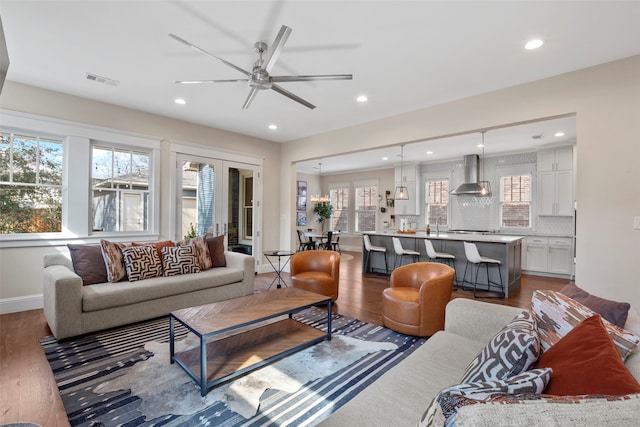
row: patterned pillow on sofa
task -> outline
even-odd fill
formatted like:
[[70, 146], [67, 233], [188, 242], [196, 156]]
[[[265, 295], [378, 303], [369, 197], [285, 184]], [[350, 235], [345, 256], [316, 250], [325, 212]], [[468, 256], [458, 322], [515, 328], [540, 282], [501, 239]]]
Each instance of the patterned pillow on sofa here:
[[[536, 290], [532, 299], [532, 310], [535, 316], [540, 338], [541, 351], [546, 351], [575, 327], [596, 313], [580, 303], [558, 292], [547, 290]], [[603, 319], [603, 322], [623, 361], [633, 352], [640, 342], [640, 338], [631, 332], [622, 329]]]
[[525, 371], [535, 363], [540, 353], [539, 338], [534, 317], [528, 311], [523, 311], [493, 337], [487, 345], [468, 366], [462, 378], [461, 383], [484, 381], [503, 380]]
[[149, 245], [150, 246], [133, 246], [122, 249], [122, 252], [127, 273], [130, 282], [163, 276], [162, 265], [155, 248]]
[[171, 276], [194, 273], [199, 273], [201, 270], [198, 263], [194, 246], [189, 245], [185, 246], [162, 247], [162, 264], [164, 271], [164, 276]]
[[549, 367], [544, 369], [534, 369], [503, 380], [484, 382], [475, 382], [457, 385], [444, 389], [438, 393], [422, 416], [418, 427], [441, 425], [454, 425], [454, 419], [458, 410], [467, 405], [490, 401], [507, 395], [524, 394], [541, 394], [552, 377], [552, 371]]
[[110, 282], [117, 282], [122, 280], [126, 280], [127, 275], [121, 250], [128, 246], [122, 243], [112, 242], [105, 240], [101, 240], [100, 242], [107, 275], [107, 280]]
[[177, 242], [175, 246], [192, 246], [194, 247], [198, 265], [201, 270], [207, 270], [211, 268], [213, 264], [209, 253], [209, 249], [208, 245], [204, 236], [190, 239]]

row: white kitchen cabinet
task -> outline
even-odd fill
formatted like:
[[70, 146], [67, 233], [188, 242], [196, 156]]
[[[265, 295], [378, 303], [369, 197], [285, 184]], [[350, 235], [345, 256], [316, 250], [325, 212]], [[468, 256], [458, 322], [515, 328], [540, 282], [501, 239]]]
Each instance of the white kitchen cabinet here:
[[550, 273], [567, 275], [571, 275], [573, 271], [572, 266], [573, 254], [572, 238], [568, 237], [544, 237], [532, 236], [525, 238], [523, 255], [522, 259], [523, 265], [523, 270], [534, 272]]
[[551, 273], [566, 274], [573, 274], [572, 264], [573, 262], [572, 239], [570, 238], [549, 238], [548, 255], [548, 264], [547, 271]]
[[421, 208], [419, 186], [417, 181], [418, 169], [418, 165], [404, 165], [402, 169], [402, 176], [400, 167], [395, 169], [395, 187], [402, 185], [407, 187], [409, 198], [408, 200], [394, 200], [394, 213], [397, 215], [411, 215], [413, 216], [420, 215], [420, 206]]
[[568, 146], [552, 149], [542, 150], [538, 152], [538, 172], [572, 170], [573, 168], [573, 147]]
[[538, 161], [537, 214], [543, 216], [573, 216], [573, 181], [572, 158], [572, 147], [564, 147], [562, 148], [538, 151]]
[[523, 252], [523, 270], [531, 271], [546, 272], [547, 268], [548, 240], [546, 237], [527, 237], [525, 240], [525, 249]]

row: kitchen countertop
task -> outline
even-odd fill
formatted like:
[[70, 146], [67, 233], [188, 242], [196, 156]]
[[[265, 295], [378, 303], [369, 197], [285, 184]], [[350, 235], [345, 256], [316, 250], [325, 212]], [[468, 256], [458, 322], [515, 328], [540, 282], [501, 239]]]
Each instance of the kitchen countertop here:
[[482, 242], [491, 243], [510, 243], [524, 239], [525, 236], [494, 234], [449, 234], [445, 232], [436, 233], [432, 231], [428, 236], [425, 231], [419, 231], [413, 234], [398, 233], [394, 231], [390, 231], [386, 232], [367, 232], [366, 234], [372, 235], [407, 238], [419, 238], [423, 239], [427, 238], [437, 240], [464, 241]]

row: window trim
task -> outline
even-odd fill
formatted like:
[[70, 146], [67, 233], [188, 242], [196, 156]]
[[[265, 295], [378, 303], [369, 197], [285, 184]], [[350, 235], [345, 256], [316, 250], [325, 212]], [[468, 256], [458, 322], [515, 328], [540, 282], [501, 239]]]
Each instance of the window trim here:
[[[112, 238], [116, 240], [126, 240], [137, 238], [148, 240], [156, 240], [159, 235], [159, 212], [160, 208], [159, 191], [155, 191], [160, 182], [160, 160], [161, 138], [131, 133], [120, 130], [102, 127], [15, 111], [0, 109], [3, 130], [24, 134], [35, 134], [42, 137], [49, 137], [63, 141], [63, 181], [62, 190], [63, 194], [62, 231], [53, 233], [31, 233], [6, 235], [0, 235], [0, 248], [42, 246], [51, 242], [57, 244], [76, 243], [80, 241], [87, 243], [97, 243], [102, 238]], [[152, 211], [149, 220], [149, 230], [145, 232], [126, 232], [92, 233], [90, 216], [91, 192], [90, 166], [91, 160], [91, 144], [94, 140], [107, 144], [116, 145], [130, 149], [141, 149], [150, 150], [150, 189], [152, 200], [149, 206]], [[71, 208], [86, 205], [86, 211]]]
[[[380, 197], [380, 188], [378, 179], [368, 179], [366, 180], [357, 180], [353, 182], [353, 233], [357, 235], [361, 235], [366, 232], [376, 231], [378, 229], [379, 211], [377, 202], [374, 210], [374, 223], [375, 225], [374, 230], [362, 231], [357, 231], [357, 221], [359, 209], [357, 209], [357, 189], [365, 187], [376, 187], [378, 197]], [[371, 210], [362, 210], [365, 212], [369, 212]]]
[[[353, 189], [350, 181], [344, 181], [340, 182], [332, 182], [328, 184], [328, 192], [330, 197], [332, 190], [347, 188], [349, 192], [349, 195], [347, 199], [347, 214], [346, 218], [347, 222], [346, 226], [347, 230], [341, 230], [341, 233], [345, 231], [348, 233], [352, 232], [351, 228], [352, 226], [352, 220], [353, 212], [352, 207]], [[330, 221], [334, 221], [333, 220], [334, 213], [336, 209], [334, 205], [331, 216]]]
[[[535, 229], [534, 224], [535, 213], [534, 212], [535, 206], [534, 202], [537, 189], [536, 186], [536, 174], [535, 165], [531, 164], [521, 164], [523, 165], [518, 165], [499, 167], [495, 170], [499, 185], [499, 198], [498, 227], [500, 231], [512, 232], [525, 231], [531, 231]], [[503, 203], [502, 185], [503, 177], [508, 176], [520, 176], [523, 175], [529, 175], [531, 180], [531, 186], [529, 206], [529, 227], [512, 227], [502, 226], [503, 220]]]

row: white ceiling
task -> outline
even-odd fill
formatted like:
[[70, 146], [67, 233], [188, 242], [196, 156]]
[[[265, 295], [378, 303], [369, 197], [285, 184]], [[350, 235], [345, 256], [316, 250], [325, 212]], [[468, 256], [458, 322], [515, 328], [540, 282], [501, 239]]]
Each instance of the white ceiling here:
[[[6, 79], [279, 142], [284, 142], [437, 104], [640, 54], [640, 1], [190, 1], [58, 1], [0, 0], [0, 7], [11, 63]], [[293, 30], [271, 74], [280, 75], [353, 73], [352, 81], [336, 81], [281, 83], [283, 87], [318, 106], [312, 111], [273, 91], [260, 91], [248, 110], [240, 109], [250, 89], [243, 83], [180, 85], [173, 80], [241, 78], [241, 73], [168, 37], [170, 32], [247, 70], [256, 58], [253, 45], [258, 39], [271, 44], [283, 23]], [[118, 86], [109, 86], [84, 79], [87, 72], [118, 81]], [[523, 50], [524, 43], [535, 36], [546, 40], [543, 47], [534, 51]], [[486, 135], [488, 151], [498, 149], [499, 131], [489, 131]], [[431, 142], [438, 157], [448, 147], [458, 146], [450, 141]], [[539, 132], [550, 138], [550, 131], [526, 128], [521, 138], [527, 139]], [[412, 146], [406, 146], [405, 159], [425, 157], [415, 144], [416, 154], [409, 153]], [[467, 154], [468, 148], [462, 143], [457, 153], [448, 152], [447, 156]], [[362, 104], [354, 100], [359, 94], [367, 94], [369, 102]], [[474, 147], [479, 135], [468, 135], [465, 140]], [[386, 154], [392, 159], [399, 154], [397, 146]], [[172, 101], [179, 96], [188, 102], [181, 106]], [[279, 125], [275, 132], [266, 128], [271, 123]], [[507, 139], [514, 145], [515, 135]]]

